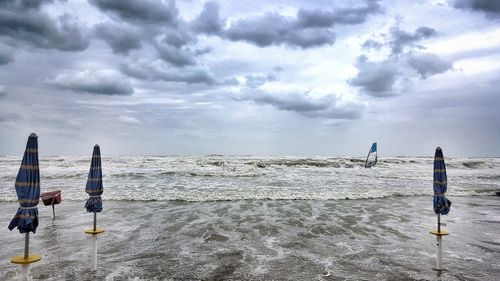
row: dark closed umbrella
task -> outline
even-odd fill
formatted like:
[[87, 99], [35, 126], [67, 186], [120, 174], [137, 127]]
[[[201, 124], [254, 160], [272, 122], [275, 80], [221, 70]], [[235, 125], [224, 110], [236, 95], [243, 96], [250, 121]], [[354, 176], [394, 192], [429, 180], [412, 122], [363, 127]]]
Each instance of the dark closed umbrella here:
[[433, 206], [435, 214], [440, 215], [446, 215], [450, 212], [451, 202], [444, 196], [447, 191], [447, 181], [446, 168], [443, 153], [440, 147], [437, 146], [434, 159], [434, 175], [433, 188], [434, 192], [433, 201]]
[[85, 191], [89, 194], [89, 198], [86, 203], [85, 207], [88, 212], [94, 212], [93, 232], [97, 230], [96, 223], [96, 216], [97, 212], [101, 212], [103, 208], [101, 195], [103, 194], [102, 174], [101, 161], [100, 148], [97, 144], [94, 146], [93, 153], [90, 168]]
[[29, 136], [22, 162], [16, 178], [15, 187], [20, 206], [8, 227], [11, 230], [17, 227], [20, 233], [27, 233], [31, 232], [35, 233], [39, 223], [38, 212], [37, 206], [39, 201], [40, 193], [40, 180], [38, 154], [38, 144], [36, 134], [33, 133]]
[[102, 200], [101, 196], [103, 193], [102, 175], [101, 160], [100, 149], [99, 145], [94, 145], [93, 153], [89, 172], [85, 191], [89, 194], [89, 198], [86, 203], [85, 206], [88, 212], [92, 212], [94, 213], [101, 212], [103, 208], [102, 205]]

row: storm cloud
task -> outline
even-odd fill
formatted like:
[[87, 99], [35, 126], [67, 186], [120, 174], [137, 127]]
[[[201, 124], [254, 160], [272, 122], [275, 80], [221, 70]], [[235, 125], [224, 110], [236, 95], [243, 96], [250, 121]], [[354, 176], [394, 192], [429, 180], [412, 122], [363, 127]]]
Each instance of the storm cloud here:
[[59, 74], [52, 80], [47, 81], [47, 83], [63, 90], [70, 90], [75, 92], [102, 95], [131, 95], [134, 91], [129, 81], [125, 79], [117, 72], [113, 70], [102, 70], [90, 71], [86, 70], [86, 71]]
[[0, 5], [0, 36], [5, 36], [12, 39], [28, 43], [33, 46], [44, 49], [57, 49], [63, 51], [80, 51], [86, 49], [89, 44], [89, 37], [82, 32], [80, 27], [68, 16], [62, 16], [56, 19], [51, 18], [48, 14], [39, 10], [42, 1], [8, 1]]
[[143, 0], [139, 1], [129, 0], [89, 0], [89, 2], [97, 7], [101, 10], [107, 13], [113, 13], [123, 20], [136, 23], [155, 24], [161, 23], [164, 24], [173, 24], [176, 22], [179, 12], [173, 0], [169, 1], [167, 6], [161, 0]]
[[122, 27], [117, 25], [101, 24], [96, 26], [95, 31], [98, 37], [104, 40], [112, 49], [114, 53], [119, 53], [126, 54], [132, 50], [141, 48], [141, 35], [140, 31], [135, 29], [131, 26], [126, 26]]
[[298, 46], [304, 48], [329, 44], [333, 44], [335, 40], [335, 36], [333, 31], [325, 28], [309, 28], [303, 29], [297, 28], [295, 19], [287, 17], [274, 13], [269, 13], [262, 16], [239, 20], [235, 22], [224, 32], [224, 36], [233, 41], [245, 41], [256, 45], [260, 47], [266, 47], [272, 45], [281, 45], [285, 44], [293, 46]]
[[5, 65], [10, 63], [14, 61], [14, 52], [9, 48], [3, 47], [5, 46], [0, 45], [0, 65]]
[[[0, 0], [0, 123], [0, 154], [19, 153], [9, 148], [26, 140], [24, 130], [32, 129], [44, 136], [44, 153], [71, 153], [88, 141], [102, 142], [112, 153], [190, 154], [195, 153], [275, 153], [260, 147], [279, 147], [285, 136], [289, 144], [285, 153], [359, 155], [360, 143], [375, 137], [387, 146], [403, 134], [415, 140], [409, 152], [407, 145], [394, 148], [391, 153], [426, 155], [432, 144], [427, 137], [440, 127], [440, 133], [452, 143], [465, 138], [449, 128], [469, 128], [478, 136], [478, 143], [472, 146], [461, 146], [456, 154], [471, 154], [462, 149], [470, 147], [483, 154], [498, 150], [499, 135], [493, 120], [499, 119], [496, 95], [499, 59], [498, 6], [495, 1], [449, 0], [448, 5], [430, 1], [414, 1], [410, 4], [384, 0], [294, 1], [250, 1], [96, 0]], [[89, 129], [85, 124], [100, 120], [110, 121]], [[324, 144], [325, 138], [333, 142], [323, 146], [310, 145], [308, 150], [303, 149], [306, 143]], [[121, 143], [115, 136], [127, 136], [126, 143]], [[427, 105], [440, 104], [439, 114], [432, 114], [439, 109]], [[21, 118], [13, 113], [26, 109]], [[71, 149], [60, 145], [71, 142]], [[261, 142], [262, 146], [247, 145]]]
[[229, 23], [228, 29], [223, 29], [225, 20], [221, 19], [219, 15], [219, 8], [218, 4], [212, 2], [206, 3], [204, 9], [200, 14], [192, 23], [193, 28], [196, 32], [217, 35], [222, 38], [234, 41], [244, 41], [261, 47], [285, 45], [296, 46], [304, 49], [307, 48], [325, 45], [332, 45], [335, 41], [335, 34], [333, 28], [334, 24], [359, 24], [365, 22], [369, 14], [380, 13], [380, 7], [377, 1], [368, 1], [364, 6], [357, 8], [350, 8], [331, 10], [324, 10], [317, 9], [313, 10], [299, 9], [295, 17], [285, 16], [275, 12], [271, 12], [256, 16], [239, 19]]
[[490, 0], [455, 0], [453, 3], [454, 7], [459, 9], [476, 11], [485, 13], [489, 16], [492, 17], [500, 17], [500, 1]]

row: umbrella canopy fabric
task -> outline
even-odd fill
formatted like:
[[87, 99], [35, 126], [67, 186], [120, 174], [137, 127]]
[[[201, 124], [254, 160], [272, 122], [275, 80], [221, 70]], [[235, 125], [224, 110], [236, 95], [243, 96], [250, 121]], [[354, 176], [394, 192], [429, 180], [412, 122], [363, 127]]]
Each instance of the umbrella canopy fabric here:
[[88, 212], [94, 212], [94, 213], [102, 211], [102, 200], [101, 196], [103, 193], [102, 175], [101, 160], [100, 149], [99, 145], [95, 145], [94, 147], [88, 178], [85, 190], [90, 196], [85, 205]]
[[446, 168], [443, 153], [440, 147], [437, 146], [434, 159], [434, 175], [433, 188], [434, 192], [433, 201], [433, 206], [435, 214], [445, 215], [449, 213], [451, 205], [451, 201], [450, 201], [444, 196], [447, 191], [447, 181]]
[[35, 232], [39, 224], [38, 211], [37, 206], [39, 202], [40, 192], [40, 180], [38, 154], [38, 144], [36, 134], [32, 133], [28, 139], [24, 155], [16, 178], [15, 187], [20, 206], [8, 227], [10, 231], [17, 227], [20, 233]]

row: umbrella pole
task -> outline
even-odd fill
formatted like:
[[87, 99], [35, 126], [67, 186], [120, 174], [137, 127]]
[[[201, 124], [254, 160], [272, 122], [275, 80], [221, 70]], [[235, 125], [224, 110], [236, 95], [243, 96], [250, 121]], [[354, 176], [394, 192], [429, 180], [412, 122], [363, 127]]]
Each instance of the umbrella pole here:
[[441, 233], [441, 225], [440, 214], [437, 214], [437, 231], [438, 235], [436, 235], [437, 243], [437, 249], [436, 256], [437, 254], [436, 265], [436, 270], [441, 271], [443, 270], [442, 263], [442, 235], [440, 235]]
[[[91, 269], [93, 270], [97, 270], [97, 234], [92, 234], [91, 241]], [[93, 230], [95, 233], [96, 229], [96, 212], [94, 212]]]
[[[30, 271], [30, 265], [29, 263], [27, 264], [22, 264], [22, 278], [27, 281], [31, 280]], [[26, 261], [29, 257], [29, 230], [25, 235], [25, 244], [24, 259], [26, 259]]]
[[441, 225], [440, 218], [440, 214], [438, 214], [437, 217], [437, 228], [439, 234], [441, 231]]
[[29, 255], [29, 232], [30, 231], [26, 232], [25, 239], [25, 245], [24, 258], [27, 259], [28, 259]]
[[55, 209], [54, 204], [52, 204], [53, 216], [53, 220], [55, 220]]

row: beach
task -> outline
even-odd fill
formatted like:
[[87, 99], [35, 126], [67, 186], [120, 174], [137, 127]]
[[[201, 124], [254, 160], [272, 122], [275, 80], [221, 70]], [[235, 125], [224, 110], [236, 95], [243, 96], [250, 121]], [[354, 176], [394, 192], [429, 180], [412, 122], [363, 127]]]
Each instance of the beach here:
[[[56, 219], [52, 221], [52, 209], [39, 203], [40, 225], [36, 234], [31, 234], [31, 251], [42, 254], [42, 260], [31, 267], [34, 280], [495, 280], [500, 273], [500, 197], [491, 195], [499, 186], [498, 159], [450, 159], [449, 164], [449, 198], [453, 203], [450, 214], [442, 219], [451, 235], [444, 237], [444, 272], [435, 272], [435, 238], [427, 232], [435, 227], [436, 220], [432, 207], [432, 158], [395, 158], [382, 161], [373, 169], [363, 169], [357, 158], [340, 158], [303, 159], [299, 158], [266, 158], [254, 159], [211, 156], [187, 158], [171, 157], [146, 158], [112, 157], [103, 159], [104, 185], [104, 211], [98, 214], [98, 226], [106, 227], [106, 232], [98, 236], [98, 272], [89, 271], [89, 236], [82, 231], [92, 226], [92, 214], [85, 212], [84, 185], [89, 162], [69, 157], [41, 158], [41, 187], [60, 187], [59, 182], [66, 181], [70, 187], [63, 189], [63, 202], [56, 206]], [[10, 263], [9, 258], [23, 252], [24, 238], [16, 231], [8, 232], [7, 225], [18, 207], [11, 178], [16, 176], [15, 160], [4, 156], [0, 162], [7, 172], [2, 175], [1, 187], [4, 197], [0, 206], [0, 235], [3, 246], [0, 252], [0, 280], [16, 280], [20, 274], [20, 267]], [[83, 170], [78, 176], [63, 172], [62, 166], [70, 171]], [[252, 163], [261, 161], [266, 168], [260, 168]], [[148, 189], [157, 197], [153, 201]], [[188, 163], [180, 166], [180, 160]], [[195, 197], [196, 190], [202, 195]]]

